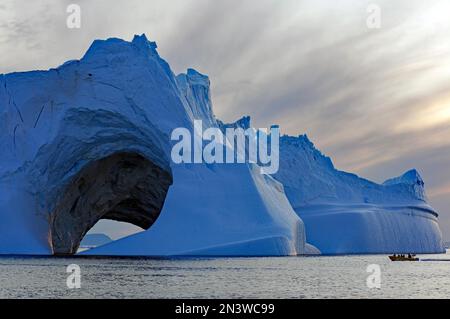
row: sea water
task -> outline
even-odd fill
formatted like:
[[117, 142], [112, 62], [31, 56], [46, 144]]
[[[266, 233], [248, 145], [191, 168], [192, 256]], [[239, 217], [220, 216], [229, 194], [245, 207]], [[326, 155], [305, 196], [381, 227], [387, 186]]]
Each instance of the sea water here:
[[[386, 255], [259, 258], [198, 258], [176, 259], [86, 258], [21, 257], [0, 257], [0, 298], [446, 298], [450, 297], [450, 255], [421, 255], [422, 262], [391, 262]], [[77, 289], [68, 289], [67, 279], [72, 273], [67, 273], [67, 265], [75, 264], [79, 266], [81, 287]], [[378, 265], [380, 270], [380, 288], [374, 288], [367, 284], [367, 278], [372, 274], [368, 265]]]

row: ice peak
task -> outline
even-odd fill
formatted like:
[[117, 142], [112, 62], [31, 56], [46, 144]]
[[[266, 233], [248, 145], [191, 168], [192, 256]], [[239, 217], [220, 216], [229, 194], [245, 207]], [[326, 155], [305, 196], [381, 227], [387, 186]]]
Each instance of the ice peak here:
[[190, 68], [188, 68], [186, 73], [181, 73], [176, 76], [177, 81], [180, 87], [183, 91], [187, 91], [188, 87], [198, 86], [203, 87], [207, 92], [209, 96], [210, 81], [208, 76], [203, 74], [202, 74], [194, 69]]
[[426, 202], [427, 198], [425, 191], [425, 186], [424, 182], [422, 178], [416, 169], [413, 169], [408, 171], [402, 175], [388, 180], [383, 183], [383, 185], [388, 186], [394, 186], [406, 188], [415, 198], [422, 200]]
[[251, 127], [251, 117], [249, 116], [244, 116], [235, 123], [240, 127], [244, 129], [247, 129]]
[[401, 176], [406, 180], [407, 180], [415, 182], [419, 182], [423, 184], [423, 180], [421, 176], [417, 170], [415, 169], [411, 169]]
[[210, 81], [208, 76], [201, 73], [192, 68], [188, 68], [186, 74], [184, 75], [189, 83], [192, 85], [199, 85], [208, 88], [210, 87]]
[[134, 37], [132, 41], [132, 43], [139, 47], [144, 48], [144, 49], [148, 48], [153, 51], [156, 50], [157, 46], [156, 42], [149, 41], [144, 32], [143, 34], [139, 35], [134, 35]]
[[191, 68], [189, 68], [186, 73], [182, 73], [175, 77], [179, 90], [186, 99], [193, 114], [195, 119], [201, 119], [211, 125], [217, 125], [216, 120], [212, 110], [212, 106], [210, 88], [210, 82], [209, 77]]
[[305, 133], [297, 136], [283, 135], [282, 138], [286, 143], [295, 146], [300, 146], [304, 148], [307, 148], [316, 151], [320, 152], [321, 151], [317, 150], [314, 144]]
[[222, 130], [225, 130], [227, 128], [241, 128], [245, 130], [251, 127], [251, 117], [249, 116], [243, 116], [243, 117], [236, 121], [232, 123], [225, 123], [219, 120], [218, 121], [220, 126]]
[[94, 40], [93, 42], [87, 51], [83, 59], [87, 59], [98, 58], [107, 55], [113, 54], [115, 55], [120, 54], [125, 55], [127, 54], [132, 55], [132, 52], [140, 52], [145, 55], [158, 56], [156, 49], [157, 47], [156, 43], [148, 40], [145, 34], [140, 35], [135, 35], [131, 42], [122, 39], [116, 38], [109, 38], [105, 40], [101, 39]]
[[84, 57], [92, 55], [96, 52], [99, 51], [107, 49], [105, 48], [109, 48], [116, 47], [128, 43], [124, 40], [117, 38], [107, 38], [109, 39], [101, 40], [103, 39], [98, 39], [94, 40], [87, 51]]
[[315, 149], [315, 145], [314, 144], [309, 138], [307, 134], [305, 133], [306, 134], [302, 134], [298, 136], [298, 140], [302, 143], [306, 145], [310, 146], [310, 147]]
[[417, 170], [416, 169], [412, 169], [401, 175], [401, 176], [386, 180], [383, 184], [386, 185], [404, 184], [413, 185], [417, 185], [421, 187], [425, 186], [424, 185], [424, 182], [421, 176]]
[[140, 34], [142, 35], [135, 34], [132, 41], [134, 43], [144, 42], [148, 42], [149, 41], [145, 33]]
[[319, 165], [323, 167], [331, 170], [335, 170], [334, 165], [330, 157], [324, 155], [321, 151], [317, 149], [313, 143], [306, 134], [295, 136], [283, 135], [280, 140], [280, 148], [286, 152], [285, 154], [291, 154], [290, 156], [296, 157], [296, 161], [300, 161], [312, 163], [317, 163], [314, 165]]

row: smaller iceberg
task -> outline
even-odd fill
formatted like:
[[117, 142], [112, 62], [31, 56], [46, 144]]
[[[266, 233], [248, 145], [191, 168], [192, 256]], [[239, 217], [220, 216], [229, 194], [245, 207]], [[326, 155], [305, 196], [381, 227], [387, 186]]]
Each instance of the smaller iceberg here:
[[398, 177], [388, 180], [381, 185], [348, 173], [337, 170], [329, 157], [324, 156], [304, 134], [297, 137], [283, 136], [280, 142], [280, 170], [274, 177], [284, 185], [287, 196], [295, 211], [304, 220], [308, 242], [314, 245], [324, 254], [393, 253], [437, 253], [444, 252], [441, 232], [438, 225], [437, 212], [428, 204], [423, 180], [417, 171], [413, 169]]

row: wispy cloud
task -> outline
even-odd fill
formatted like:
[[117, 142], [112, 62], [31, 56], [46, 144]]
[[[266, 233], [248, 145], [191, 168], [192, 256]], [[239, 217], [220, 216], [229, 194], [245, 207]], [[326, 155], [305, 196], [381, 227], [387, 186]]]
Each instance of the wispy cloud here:
[[435, 197], [446, 196], [450, 198], [450, 183], [447, 184], [439, 187], [438, 187], [430, 189], [428, 193], [431, 198]]
[[[333, 157], [337, 166], [380, 181], [416, 166], [423, 174], [432, 198], [448, 189], [450, 154], [450, 38], [450, 3], [446, 0], [423, 1], [419, 0], [347, 0], [336, 2], [325, 0], [228, 0], [220, 1], [198, 0], [161, 0], [75, 1], [82, 7], [82, 29], [76, 30], [66, 29], [66, 5], [74, 1], [30, 1], [4, 0], [0, 6], [0, 72], [54, 67], [69, 59], [80, 58], [94, 38], [119, 37], [129, 39], [136, 33], [145, 33], [158, 43], [160, 53], [178, 73], [191, 66], [210, 75], [216, 114], [221, 118], [231, 121], [245, 114], [252, 115], [255, 125], [262, 127], [275, 123], [280, 124], [283, 131], [290, 134], [308, 133], [323, 151]], [[381, 7], [381, 29], [367, 29], [367, 5], [374, 2]], [[446, 202], [441, 195], [438, 203], [446, 233], [450, 236], [450, 198]]]

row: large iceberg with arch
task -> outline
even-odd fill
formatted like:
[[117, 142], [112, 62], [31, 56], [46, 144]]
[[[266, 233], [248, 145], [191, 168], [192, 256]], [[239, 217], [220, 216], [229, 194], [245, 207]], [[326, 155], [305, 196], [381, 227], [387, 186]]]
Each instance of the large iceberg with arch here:
[[[319, 155], [306, 138], [282, 137], [279, 172], [273, 176], [261, 174], [258, 164], [174, 164], [171, 160], [171, 132], [178, 127], [193, 129], [194, 120], [201, 119], [206, 127], [225, 127], [213, 114], [208, 78], [192, 69], [176, 77], [168, 65], [158, 54], [155, 43], [143, 36], [137, 36], [130, 42], [119, 39], [96, 40], [80, 60], [69, 61], [55, 69], [0, 75], [0, 146], [3, 152], [0, 161], [0, 254], [64, 255], [76, 253], [82, 238], [99, 220], [106, 219], [127, 222], [142, 227], [144, 231], [84, 252], [89, 255], [163, 256], [281, 256], [314, 253], [338, 253], [399, 251], [432, 252], [442, 251], [442, 242], [435, 212], [426, 202], [418, 174], [413, 172], [379, 185], [336, 170], [329, 159]], [[249, 119], [245, 118], [234, 126], [249, 126]]]
[[174, 165], [170, 159], [172, 129], [177, 127], [192, 128], [194, 119], [202, 119], [205, 126], [218, 125], [212, 111], [208, 78], [191, 69], [185, 74], [175, 76], [166, 62], [158, 55], [155, 44], [142, 35], [129, 42], [120, 39], [96, 40], [81, 60], [67, 62], [56, 69], [0, 75], [0, 142], [3, 152], [0, 166], [0, 254], [74, 254], [83, 236], [102, 218], [131, 223], [148, 230], [88, 252], [86, 254], [156, 256], [193, 255], [293, 255], [306, 253], [304, 225], [287, 200], [282, 185], [271, 177], [260, 173], [256, 164], [190, 164]]

